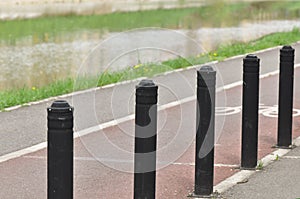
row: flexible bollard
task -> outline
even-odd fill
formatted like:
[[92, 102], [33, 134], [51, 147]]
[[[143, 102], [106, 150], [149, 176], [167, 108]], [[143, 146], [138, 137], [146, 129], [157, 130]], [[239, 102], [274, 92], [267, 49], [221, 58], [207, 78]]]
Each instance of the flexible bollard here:
[[242, 111], [242, 140], [241, 169], [255, 169], [257, 165], [258, 129], [258, 120], [259, 98], [259, 76], [260, 64], [259, 66], [260, 59], [255, 55], [250, 54], [245, 57], [243, 61], [243, 88]]
[[156, 166], [156, 155], [157, 133], [157, 96], [158, 86], [154, 84], [153, 80], [143, 80], [136, 86], [136, 94], [135, 135], [135, 145], [134, 168], [134, 199], [155, 199]]
[[294, 70], [294, 56], [295, 50], [290, 46], [284, 46], [280, 51], [280, 64], [279, 87], [279, 105], [278, 124], [278, 128], [277, 147], [284, 148], [289, 148], [292, 144], [292, 132], [293, 98], [293, 92]]
[[58, 100], [53, 103], [51, 107], [47, 108], [48, 116], [48, 153], [47, 151], [48, 159], [47, 163], [48, 171], [48, 186], [47, 195], [48, 199], [73, 199], [73, 109], [66, 101]]
[[196, 121], [198, 126], [196, 134], [196, 142], [195, 165], [195, 183], [193, 196], [196, 197], [206, 196], [210, 196], [213, 192], [214, 165], [214, 150], [215, 116], [215, 95], [216, 75], [216, 71], [210, 66], [203, 66], [197, 73], [197, 112]]

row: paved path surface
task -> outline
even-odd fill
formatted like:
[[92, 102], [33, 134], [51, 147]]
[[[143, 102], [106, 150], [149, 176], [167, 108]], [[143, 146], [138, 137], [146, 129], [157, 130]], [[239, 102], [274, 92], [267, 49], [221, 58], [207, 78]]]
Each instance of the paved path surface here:
[[299, 147], [289, 152], [289, 153], [262, 170], [256, 173], [247, 180], [247, 183], [242, 183], [237, 185], [223, 194], [223, 198], [238, 199], [251, 199], [255, 198], [264, 199], [280, 199], [284, 198], [295, 199], [300, 198], [300, 180], [300, 172], [299, 174], [300, 166], [300, 149]]
[[[185, 198], [193, 190], [194, 168], [195, 101], [190, 98], [194, 94], [195, 68], [155, 78], [162, 88], [160, 92], [160, 104], [164, 105], [175, 100], [190, 99], [183, 103], [163, 108], [159, 113], [158, 151], [157, 198]], [[132, 198], [133, 184], [133, 133], [134, 121], [127, 117], [127, 121], [110, 126], [81, 137], [75, 140], [75, 198]], [[42, 150], [0, 163], [0, 198], [46, 198], [46, 148]], [[125, 89], [134, 91], [135, 82], [114, 87], [100, 89], [95, 92], [82, 94], [67, 98], [75, 107], [76, 113], [76, 130], [83, 130], [113, 119], [115, 114], [120, 117], [133, 113], [128, 107], [133, 106], [133, 102], [129, 100], [132, 93], [121, 93]], [[46, 134], [46, 107], [50, 105], [50, 101], [28, 107], [24, 107], [13, 111], [0, 113], [1, 124], [0, 131], [2, 135], [0, 151], [5, 154], [45, 140]], [[239, 171], [236, 167], [240, 164], [241, 111], [225, 117], [221, 115], [217, 116], [216, 136], [217, 138], [215, 158], [215, 185]], [[277, 104], [277, 95], [278, 75], [272, 75], [261, 79], [260, 103], [266, 106], [261, 108], [259, 132], [259, 159], [274, 151], [272, 147], [276, 142], [276, 135], [277, 117], [268, 117], [268, 111], [274, 110], [273, 106]], [[222, 75], [225, 86], [241, 80], [241, 70], [242, 56], [215, 65]], [[224, 96], [227, 95], [225, 106], [230, 107], [238, 107], [233, 110], [238, 110], [241, 103], [241, 86], [236, 86], [231, 88], [227, 87], [226, 91], [217, 93], [218, 105], [222, 105], [225, 100]], [[262, 61], [262, 74], [278, 69], [278, 49], [258, 54]], [[300, 69], [295, 69], [295, 102], [294, 107], [300, 109]], [[111, 106], [104, 106], [106, 102], [111, 101], [111, 97], [114, 92], [120, 96], [115, 104], [117, 112], [113, 115]], [[300, 117], [296, 116], [294, 120], [294, 128], [293, 137], [300, 137]], [[90, 99], [94, 99], [95, 95], [98, 101], [90, 107]], [[129, 104], [123, 111], [120, 102]], [[295, 45], [296, 51], [300, 52], [299, 46]], [[220, 80], [217, 87], [221, 87]]]

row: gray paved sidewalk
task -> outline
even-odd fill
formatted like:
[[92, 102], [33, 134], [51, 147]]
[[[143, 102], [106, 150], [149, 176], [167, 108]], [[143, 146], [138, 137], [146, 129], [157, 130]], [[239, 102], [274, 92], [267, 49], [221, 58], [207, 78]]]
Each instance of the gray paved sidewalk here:
[[229, 199], [296, 199], [300, 198], [300, 147], [297, 147], [284, 156], [275, 161], [261, 170], [252, 175], [252, 176], [243, 183], [239, 183], [224, 193], [222, 194], [222, 198]]

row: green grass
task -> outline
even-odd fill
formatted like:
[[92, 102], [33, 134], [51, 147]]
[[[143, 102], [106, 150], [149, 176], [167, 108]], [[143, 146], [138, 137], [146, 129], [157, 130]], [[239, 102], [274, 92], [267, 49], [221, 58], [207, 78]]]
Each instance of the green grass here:
[[18, 105], [22, 105], [32, 101], [35, 101], [47, 98], [54, 96], [60, 95], [73, 92], [75, 88], [75, 90], [81, 90], [93, 87], [94, 85], [95, 79], [91, 78], [82, 78], [81, 77], [82, 81], [80, 84], [76, 84], [76, 89], [74, 86], [74, 80], [70, 78], [67, 78], [67, 79], [54, 82], [46, 86], [45, 86], [38, 88], [34, 87], [30, 88], [25, 87], [21, 89], [15, 89], [3, 91], [0, 91], [0, 109], [3, 110], [4, 108], [13, 106]]
[[47, 86], [36, 88], [28, 88], [0, 91], [0, 110], [3, 110], [8, 107], [25, 104], [29, 102], [44, 99], [50, 97], [85, 89], [109, 84], [145, 76], [150, 77], [167, 71], [199, 64], [207, 63], [207, 62], [215, 60], [221, 61], [226, 58], [241, 54], [251, 53], [258, 50], [280, 45], [288, 45], [300, 40], [300, 33], [299, 29], [294, 29], [293, 31], [273, 34], [265, 36], [259, 39], [246, 43], [236, 43], [229, 45], [221, 46], [214, 51], [205, 54], [201, 54], [193, 57], [184, 58], [180, 57], [176, 59], [165, 61], [161, 63], [143, 63], [120, 71], [112, 72], [107, 71], [103, 73], [98, 77], [81, 77], [75, 80], [75, 79], [70, 78], [52, 83]]
[[218, 60], [220, 61], [228, 57], [229, 57], [240, 54], [244, 54], [271, 47], [276, 46], [284, 45], [293, 43], [300, 40], [300, 34], [299, 29], [294, 29], [293, 31], [287, 32], [277, 33], [266, 36], [248, 43], [237, 43], [230, 45], [224, 46], [220, 46], [216, 51], [217, 56], [213, 58], [215, 59], [213, 60]]
[[34, 19], [4, 21], [0, 21], [0, 41], [13, 45], [19, 40], [27, 37], [31, 38], [33, 43], [48, 42], [59, 41], [62, 36], [64, 41], [73, 37], [63, 36], [78, 31], [97, 31], [101, 32], [110, 31], [110, 32], [121, 31], [137, 28], [150, 27], [157, 27], [177, 29], [184, 28], [189, 28], [193, 29], [206, 26], [213, 27], [235, 26], [244, 20], [258, 20], [261, 13], [273, 15], [272, 19], [289, 19], [299, 17], [300, 2], [290, 1], [285, 1], [241, 3], [228, 4], [220, 0], [215, 0], [206, 6], [195, 8], [174, 9], [166, 10], [155, 10], [132, 12], [114, 13], [103, 15], [78, 16], [70, 14], [63, 16], [46, 16]]
[[264, 164], [263, 161], [259, 160], [257, 165], [256, 168], [258, 170], [262, 170], [264, 168]]

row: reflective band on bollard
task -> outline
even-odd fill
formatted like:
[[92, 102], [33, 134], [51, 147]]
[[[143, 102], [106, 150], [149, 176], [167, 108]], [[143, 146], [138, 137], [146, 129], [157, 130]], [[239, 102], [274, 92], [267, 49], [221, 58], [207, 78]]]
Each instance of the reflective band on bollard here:
[[55, 102], [47, 109], [48, 115], [48, 150], [47, 154], [48, 160], [47, 159], [48, 175], [48, 186], [47, 195], [48, 199], [73, 199], [73, 108], [65, 101], [60, 100]]

